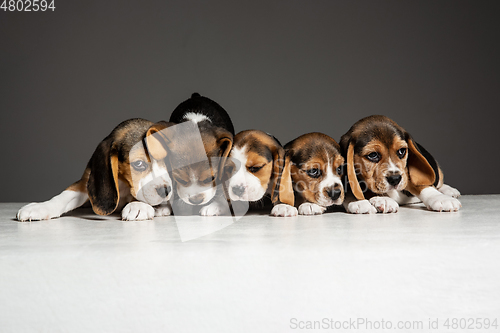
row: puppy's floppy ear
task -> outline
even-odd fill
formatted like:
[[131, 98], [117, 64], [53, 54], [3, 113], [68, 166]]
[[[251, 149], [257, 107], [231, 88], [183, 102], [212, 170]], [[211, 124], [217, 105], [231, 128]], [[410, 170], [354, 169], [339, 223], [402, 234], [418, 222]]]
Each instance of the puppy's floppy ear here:
[[286, 151], [281, 147], [279, 147], [273, 155], [273, 180], [272, 187], [271, 198], [273, 205], [277, 204], [282, 203], [294, 206], [294, 194], [292, 182], [291, 171], [291, 151]]
[[414, 187], [423, 186], [431, 186], [435, 183], [436, 175], [432, 167], [426, 158], [422, 154], [417, 147], [416, 143], [413, 140], [409, 134], [407, 134], [407, 141], [409, 149], [407, 163], [407, 165], [410, 181]]
[[354, 143], [350, 141], [347, 151], [347, 171], [348, 179], [351, 190], [355, 197], [359, 200], [364, 200], [365, 198], [362, 191], [358, 180], [356, 174], [354, 159]]
[[217, 139], [217, 144], [220, 149], [220, 161], [218, 171], [218, 180], [222, 179], [227, 158], [229, 155], [232, 148], [233, 142], [233, 135], [228, 131], [219, 127], [216, 133]]
[[113, 140], [109, 138], [99, 144], [91, 158], [88, 164], [90, 171], [87, 187], [89, 197], [94, 213], [101, 215], [108, 215], [115, 211], [118, 205], [120, 199], [118, 185], [118, 151], [113, 146]]
[[163, 130], [171, 124], [164, 121], [160, 121], [160, 122], [153, 124], [148, 130], [144, 139], [145, 145], [150, 156], [156, 160], [160, 160], [166, 158], [167, 154], [167, 147], [170, 141], [166, 134]]

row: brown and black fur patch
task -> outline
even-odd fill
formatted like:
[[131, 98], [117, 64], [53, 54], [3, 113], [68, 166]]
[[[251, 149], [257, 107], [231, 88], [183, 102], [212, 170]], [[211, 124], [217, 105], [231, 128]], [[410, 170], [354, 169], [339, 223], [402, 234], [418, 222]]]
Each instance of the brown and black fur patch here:
[[[313, 132], [303, 135], [285, 145], [285, 149], [291, 160], [291, 175], [295, 191], [304, 201], [310, 202], [318, 204], [320, 196], [329, 197], [328, 191], [335, 190], [341, 190], [341, 199], [343, 199], [344, 192], [340, 184], [335, 185], [335, 189], [326, 189], [320, 190], [320, 184], [324, 179], [328, 173], [327, 167], [330, 167], [333, 174], [341, 178], [342, 168], [344, 163], [344, 159], [340, 152], [340, 146], [334, 139], [322, 133]], [[321, 175], [317, 177], [311, 177], [306, 171], [316, 169], [320, 170]]]

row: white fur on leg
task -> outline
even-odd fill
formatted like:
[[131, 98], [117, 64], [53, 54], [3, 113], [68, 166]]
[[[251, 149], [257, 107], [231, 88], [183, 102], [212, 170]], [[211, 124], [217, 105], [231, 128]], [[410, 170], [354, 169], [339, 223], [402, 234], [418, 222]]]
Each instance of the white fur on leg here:
[[31, 203], [21, 208], [17, 214], [17, 219], [20, 221], [25, 221], [46, 220], [58, 217], [65, 213], [74, 209], [84, 204], [88, 199], [87, 193], [69, 190], [65, 190], [58, 195], [47, 201], [39, 203]]
[[441, 212], [442, 211], [457, 211], [460, 209], [461, 205], [460, 201], [452, 197], [445, 195], [441, 193], [434, 187], [429, 187], [422, 190], [419, 196], [418, 196], [429, 210], [437, 211]]
[[222, 197], [216, 197], [211, 203], [207, 205], [202, 207], [200, 210], [200, 215], [205, 216], [211, 216], [230, 215], [230, 211], [228, 201]]
[[166, 204], [161, 204], [157, 206], [154, 207], [155, 211], [155, 217], [170, 216], [172, 213], [172, 208], [170, 204], [168, 203]]
[[139, 201], [129, 202], [123, 209], [122, 212], [122, 220], [127, 221], [146, 220], [150, 220], [154, 218], [155, 212], [154, 208], [150, 205]]
[[369, 202], [376, 208], [378, 212], [383, 213], [396, 213], [398, 210], [399, 206], [397, 202], [393, 199], [389, 197], [375, 196], [370, 199]]
[[298, 209], [298, 213], [301, 215], [316, 215], [323, 214], [326, 209], [326, 207], [320, 206], [314, 203], [311, 203], [307, 202], [301, 204]]
[[273, 208], [270, 214], [271, 216], [282, 217], [290, 217], [297, 216], [298, 212], [297, 208], [287, 204], [278, 204], [273, 207]]
[[443, 184], [439, 189], [438, 187], [438, 191], [445, 195], [455, 198], [457, 198], [461, 196], [461, 194], [458, 189], [452, 187], [446, 184]]
[[347, 210], [349, 213], [358, 214], [375, 214], [377, 213], [377, 209], [367, 200], [358, 200], [360, 201], [355, 201], [348, 204]]

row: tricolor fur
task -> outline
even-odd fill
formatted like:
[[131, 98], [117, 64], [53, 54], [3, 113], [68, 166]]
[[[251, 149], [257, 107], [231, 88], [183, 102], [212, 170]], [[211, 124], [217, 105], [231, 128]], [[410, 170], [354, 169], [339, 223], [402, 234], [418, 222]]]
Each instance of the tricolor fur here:
[[[414, 141], [410, 134], [393, 121], [385, 116], [370, 116], [355, 123], [347, 133], [342, 136], [340, 144], [343, 154], [347, 161], [347, 172], [351, 196], [345, 203], [347, 211], [353, 213], [372, 213], [381, 212], [386, 213], [397, 212], [399, 204], [414, 202], [412, 194], [421, 200], [430, 210], [441, 211], [456, 211], [462, 206], [456, 198], [460, 195], [458, 191], [448, 186], [443, 184], [443, 174], [435, 159], [421, 146]], [[446, 195], [440, 192], [445, 192], [453, 196]]]

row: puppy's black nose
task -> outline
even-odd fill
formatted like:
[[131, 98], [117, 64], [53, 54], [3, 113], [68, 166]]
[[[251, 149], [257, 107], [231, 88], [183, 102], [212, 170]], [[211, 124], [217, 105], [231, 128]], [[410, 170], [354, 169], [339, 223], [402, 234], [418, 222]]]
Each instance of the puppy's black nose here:
[[402, 178], [401, 175], [392, 175], [385, 178], [387, 179], [387, 180], [390, 185], [394, 186], [398, 185], [401, 181]]
[[171, 190], [171, 187], [166, 185], [164, 186], [163, 186], [156, 188], [156, 190], [159, 196], [163, 198], [167, 197]]
[[339, 189], [330, 189], [332, 190], [327, 190], [327, 193], [329, 197], [333, 200], [337, 200], [340, 196], [341, 194], [341, 190]]
[[191, 197], [189, 197], [189, 202], [192, 204], [197, 205], [202, 203], [204, 199], [204, 195], [203, 194], [199, 194]]
[[238, 186], [233, 186], [232, 188], [232, 192], [237, 196], [241, 196], [243, 195], [245, 191], [245, 187], [240, 185], [236, 185]]

